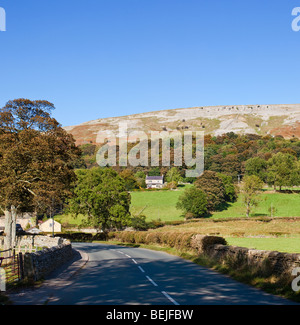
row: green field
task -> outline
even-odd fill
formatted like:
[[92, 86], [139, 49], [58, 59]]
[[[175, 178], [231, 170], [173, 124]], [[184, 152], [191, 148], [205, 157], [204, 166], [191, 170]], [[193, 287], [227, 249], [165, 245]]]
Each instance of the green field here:
[[152, 220], [161, 219], [162, 221], [166, 221], [183, 220], [182, 211], [176, 209], [176, 204], [180, 195], [182, 194], [182, 191], [190, 185], [186, 185], [174, 190], [146, 191], [139, 191], [131, 193], [131, 199], [132, 199], [130, 211], [132, 215], [137, 215], [141, 214], [146, 216], [148, 221]]
[[[263, 192], [259, 198], [259, 202], [258, 206], [254, 208], [251, 214], [252, 217], [259, 216], [270, 216], [270, 210], [271, 206], [276, 209], [273, 216], [282, 217], [295, 217], [300, 216], [300, 194], [273, 193], [269, 193]], [[245, 208], [242, 201], [241, 195], [235, 203], [229, 204], [228, 209], [218, 212], [213, 213], [213, 218], [243, 217], [245, 217]]]
[[[276, 251], [292, 253], [300, 253], [300, 234], [299, 221], [294, 221], [288, 218], [286, 223], [284, 219], [275, 219], [271, 222], [255, 221], [255, 217], [270, 217], [270, 206], [276, 209], [273, 217], [300, 217], [300, 194], [294, 193], [290, 194], [282, 193], [275, 193], [271, 191], [263, 191], [260, 197], [258, 206], [253, 209], [250, 220], [245, 218], [245, 208], [242, 201], [241, 195], [236, 202], [228, 205], [227, 209], [222, 211], [216, 212], [208, 219], [199, 219], [199, 222], [166, 227], [157, 229], [157, 231], [163, 230], [178, 231], [191, 231], [204, 234], [213, 234], [225, 237], [229, 245], [232, 245], [256, 249]], [[184, 187], [176, 191], [136, 192], [132, 193], [131, 213], [134, 215], [140, 213], [146, 215], [148, 221], [159, 218], [163, 221], [183, 220], [182, 212], [175, 208], [178, 198], [184, 189]], [[213, 222], [222, 218], [227, 219], [232, 219], [232, 221], [220, 222]], [[233, 218], [244, 218], [239, 221]], [[274, 238], [274, 235], [279, 237]]]
[[[143, 214], [147, 217], [147, 220], [161, 219], [163, 221], [183, 220], [182, 211], [176, 210], [176, 203], [181, 193], [185, 187], [182, 187], [177, 190], [169, 191], [140, 191], [131, 193], [132, 198], [131, 209], [132, 215]], [[263, 216], [270, 216], [270, 209], [272, 205], [275, 209], [275, 212], [273, 216], [284, 217], [293, 217], [300, 216], [300, 194], [272, 193], [266, 192], [262, 192], [258, 206], [254, 208], [251, 215], [252, 217]], [[228, 209], [213, 213], [212, 218], [236, 218], [245, 217], [245, 207], [240, 196], [237, 201], [228, 205]]]
[[[271, 250], [294, 253], [300, 253], [300, 221], [288, 217], [300, 217], [300, 194], [294, 193], [289, 194], [283, 193], [275, 193], [269, 190], [262, 192], [258, 206], [254, 209], [249, 219], [245, 218], [245, 209], [241, 197], [234, 203], [228, 205], [226, 210], [213, 213], [211, 217], [194, 222], [182, 224], [178, 226], [167, 226], [159, 228], [155, 231], [190, 231], [202, 234], [224, 236], [230, 245], [266, 250]], [[137, 191], [131, 193], [132, 201], [130, 211], [133, 216], [141, 214], [146, 216], [148, 221], [160, 219], [162, 221], [170, 221], [185, 220], [181, 211], [176, 209], [176, 204], [184, 189], [191, 185], [180, 186], [177, 190]], [[87, 217], [80, 215], [76, 218], [71, 215], [62, 215], [56, 216], [56, 220], [64, 224], [70, 224], [79, 226]], [[272, 205], [276, 210], [273, 216], [282, 218], [276, 218], [267, 222], [256, 217], [266, 217], [271, 215], [269, 210]]]
[[[184, 220], [182, 211], [176, 209], [176, 204], [184, 189], [192, 185], [180, 186], [177, 190], [137, 191], [131, 193], [131, 199], [132, 199], [130, 211], [133, 216], [141, 214], [146, 216], [148, 221], [160, 219], [162, 221], [171, 221]], [[293, 194], [279, 193], [262, 192], [258, 206], [254, 208], [251, 214], [251, 217], [265, 216], [270, 216], [270, 208], [272, 205], [275, 210], [273, 217], [296, 217], [300, 216], [300, 194], [294, 193]], [[243, 204], [241, 196], [240, 196], [237, 201], [228, 205], [227, 209], [218, 212], [214, 212], [211, 217], [212, 219], [227, 218], [238, 218], [245, 217], [245, 208]], [[57, 221], [78, 225], [85, 219], [82, 215], [75, 219], [68, 215], [56, 216]]]
[[300, 238], [229, 238], [225, 237], [228, 244], [230, 245], [251, 248], [260, 250], [264, 250], [277, 251], [291, 253], [300, 253]]

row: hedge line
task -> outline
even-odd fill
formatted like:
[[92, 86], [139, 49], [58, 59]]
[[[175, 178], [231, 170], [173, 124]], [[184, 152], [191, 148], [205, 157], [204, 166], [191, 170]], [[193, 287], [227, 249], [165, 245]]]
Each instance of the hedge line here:
[[107, 237], [108, 235], [104, 233], [96, 233], [98, 234], [84, 233], [79, 232], [77, 233], [56, 233], [55, 236], [61, 237], [69, 240], [75, 242], [85, 242], [102, 241], [107, 240]]
[[225, 238], [214, 236], [205, 236], [192, 232], [154, 232], [132, 231], [115, 232], [111, 237], [118, 241], [126, 243], [139, 244], [156, 244], [171, 247], [182, 250], [195, 250], [198, 252], [205, 252], [208, 247], [212, 245], [218, 244], [227, 245]]

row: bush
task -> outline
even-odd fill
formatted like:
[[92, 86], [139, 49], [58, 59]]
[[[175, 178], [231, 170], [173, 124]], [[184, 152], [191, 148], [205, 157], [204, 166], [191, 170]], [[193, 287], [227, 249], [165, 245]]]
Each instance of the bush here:
[[193, 213], [189, 212], [188, 211], [185, 215], [185, 220], [189, 220], [195, 218], [195, 215]]
[[93, 240], [100, 241], [104, 241], [108, 239], [109, 235], [109, 233], [100, 232], [100, 233], [95, 234], [92, 239]]
[[141, 232], [136, 232], [134, 238], [135, 236], [135, 241], [138, 243], [142, 244], [146, 243], [147, 232], [143, 231], [139, 231]]
[[160, 238], [159, 233], [154, 232], [150, 232], [146, 235], [145, 242], [147, 244], [160, 244], [161, 242]]
[[67, 239], [73, 242], [92, 242], [93, 240], [93, 235], [88, 233], [61, 233], [59, 234], [55, 234], [59, 237]]
[[149, 223], [146, 222], [146, 216], [142, 215], [138, 216], [136, 216], [131, 219], [131, 226], [136, 230], [148, 230], [149, 228]]
[[162, 227], [166, 224], [160, 220], [162, 219], [156, 219], [151, 221], [148, 224], [149, 229], [155, 229], [161, 227]]

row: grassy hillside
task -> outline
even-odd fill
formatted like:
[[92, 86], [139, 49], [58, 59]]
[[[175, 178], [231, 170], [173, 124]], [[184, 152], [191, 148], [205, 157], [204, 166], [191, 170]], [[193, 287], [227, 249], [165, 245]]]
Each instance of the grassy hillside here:
[[180, 187], [176, 190], [172, 190], [150, 191], [140, 191], [131, 193], [132, 202], [130, 212], [134, 215], [142, 214], [146, 216], [148, 221], [157, 219], [161, 219], [162, 221], [166, 221], [183, 220], [182, 212], [176, 209], [176, 204], [180, 195], [182, 194], [182, 191], [190, 185], [187, 185]]
[[[131, 193], [132, 201], [130, 211], [132, 215], [142, 214], [146, 216], [148, 221], [159, 219], [162, 221], [172, 221], [183, 220], [182, 211], [176, 209], [176, 204], [184, 189], [192, 185], [186, 185], [174, 190], [146, 191], [137, 191]], [[268, 191], [262, 193], [260, 197], [260, 201], [257, 207], [252, 212], [251, 217], [270, 216], [270, 207], [276, 208], [273, 216], [278, 217], [296, 217], [300, 216], [300, 194], [295, 193], [291, 194], [281, 193], [269, 193]], [[227, 209], [219, 212], [214, 212], [210, 219], [231, 218], [240, 218], [245, 217], [245, 207], [240, 196], [237, 201], [234, 203], [229, 204]], [[85, 219], [82, 215], [75, 219], [68, 215], [64, 215], [62, 216], [57, 216], [56, 219], [63, 223], [78, 225]]]
[[[200, 234], [217, 235], [225, 237], [229, 245], [232, 245], [256, 249], [269, 250], [292, 253], [300, 253], [300, 194], [273, 193], [266, 191], [261, 194], [259, 203], [248, 220], [245, 217], [245, 209], [241, 197], [238, 198], [237, 202], [230, 204], [226, 210], [214, 213], [211, 218], [187, 223], [177, 226], [166, 226], [153, 231], [177, 231], [181, 232], [188, 231], [196, 232]], [[142, 192], [136, 192], [132, 193], [132, 205], [131, 209], [132, 213], [137, 213], [144, 209], [142, 213], [146, 215], [148, 220], [159, 218], [164, 221], [177, 220], [182, 220], [183, 218], [180, 211], [176, 210], [175, 206], [178, 198], [183, 188], [178, 191]], [[271, 204], [276, 209], [275, 216], [280, 217], [271, 220], [258, 217], [269, 217]], [[235, 218], [242, 218], [240, 221]]]
[[[261, 200], [250, 218], [245, 218], [245, 210], [241, 198], [236, 202], [229, 205], [227, 210], [214, 213], [211, 218], [201, 219], [196, 220], [176, 226], [166, 226], [151, 231], [161, 231], [196, 232], [200, 234], [224, 236], [229, 244], [233, 245], [258, 249], [271, 250], [294, 253], [300, 253], [300, 194], [271, 193], [267, 191], [261, 194]], [[132, 197], [131, 211], [132, 215], [136, 215], [140, 213], [146, 215], [148, 221], [159, 219], [166, 221], [184, 220], [181, 211], [177, 210], [175, 206], [179, 196], [186, 187], [192, 185], [187, 185], [176, 190], [158, 191], [139, 191], [131, 193]], [[56, 220], [62, 223], [67, 223], [79, 226], [84, 221], [86, 217], [81, 215], [76, 218], [70, 215], [63, 215], [61, 216], [56, 216]], [[272, 204], [277, 210], [275, 214], [276, 218], [264, 218], [270, 216], [269, 208]]]
[[[134, 215], [141, 213], [145, 215], [148, 220], [158, 219], [159, 217], [162, 221], [183, 220], [182, 212], [176, 209], [176, 203], [181, 193], [187, 187], [182, 187], [175, 191], [151, 191], [135, 192], [131, 193], [132, 197], [131, 212]], [[292, 194], [280, 193], [269, 193], [268, 191], [262, 193], [260, 197], [260, 201], [257, 207], [252, 212], [251, 217], [262, 216], [270, 216], [270, 209], [272, 205], [275, 210], [274, 216], [283, 217], [293, 217], [300, 216], [300, 194], [296, 193]], [[227, 209], [225, 210], [213, 213], [212, 218], [236, 218], [245, 217], [245, 208], [243, 204], [241, 195], [236, 202], [229, 204]]]
[[[259, 216], [270, 216], [270, 209], [272, 205], [275, 210], [274, 216], [283, 217], [293, 217], [300, 216], [300, 194], [272, 193], [265, 192], [261, 194], [260, 199], [258, 206], [254, 208], [253, 212], [251, 215], [252, 217]], [[213, 214], [213, 218], [220, 218], [241, 217], [245, 217], [245, 209], [242, 200], [241, 195], [235, 203], [229, 204], [228, 209]]]

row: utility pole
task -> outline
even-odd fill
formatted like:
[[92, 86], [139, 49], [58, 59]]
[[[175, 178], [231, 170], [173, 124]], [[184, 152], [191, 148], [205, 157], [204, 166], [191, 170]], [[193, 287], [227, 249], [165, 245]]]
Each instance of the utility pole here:
[[52, 220], [52, 237], [54, 237], [54, 220], [53, 205], [53, 198], [51, 199], [50, 212], [50, 217]]

